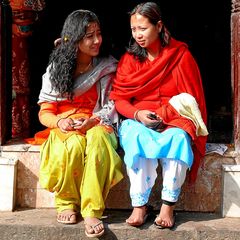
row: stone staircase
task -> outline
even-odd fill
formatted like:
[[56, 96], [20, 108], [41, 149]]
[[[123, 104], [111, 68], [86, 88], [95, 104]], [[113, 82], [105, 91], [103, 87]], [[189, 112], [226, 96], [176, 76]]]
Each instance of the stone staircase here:
[[[177, 222], [175, 231], [165, 230], [157, 230], [152, 226], [153, 219], [145, 226], [139, 229], [130, 227], [125, 224], [125, 219], [130, 213], [131, 206], [129, 195], [129, 182], [127, 176], [117, 185], [111, 190], [106, 203], [106, 220], [103, 221], [108, 225], [106, 233], [102, 239], [191, 239], [195, 240], [204, 239], [240, 239], [240, 169], [235, 160], [235, 152], [230, 147], [223, 156], [215, 153], [206, 155], [204, 159], [204, 165], [200, 170], [196, 184], [190, 187], [186, 182], [183, 187], [180, 199], [176, 207], [177, 215]], [[0, 199], [4, 199], [0, 205], [0, 240], [29, 239], [54, 239], [85, 239], [83, 225], [82, 221], [75, 225], [63, 225], [56, 223], [54, 205], [54, 195], [41, 188], [38, 181], [38, 174], [40, 162], [39, 155], [39, 146], [30, 145], [17, 140], [8, 142], [5, 146], [1, 146], [0, 167], [0, 184], [6, 184], [0, 190]], [[160, 205], [161, 189], [157, 188], [158, 183], [161, 183], [161, 176], [157, 180], [150, 199], [150, 203], [154, 208], [156, 215], [159, 209]], [[2, 234], [5, 230], [7, 234]], [[161, 171], [160, 166], [158, 171]]]

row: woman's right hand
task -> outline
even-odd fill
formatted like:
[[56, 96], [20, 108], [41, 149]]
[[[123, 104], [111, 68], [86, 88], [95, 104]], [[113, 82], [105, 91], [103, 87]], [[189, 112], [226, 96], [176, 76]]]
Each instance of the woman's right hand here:
[[69, 118], [63, 118], [59, 120], [57, 124], [57, 125], [62, 132], [67, 133], [69, 131], [75, 130], [74, 129], [74, 123], [73, 119]]
[[139, 110], [136, 114], [136, 116], [135, 116], [138, 121], [142, 123], [146, 126], [152, 125], [153, 124], [159, 122], [159, 121], [161, 118], [154, 112], [147, 110]]
[[95, 118], [80, 118], [76, 120], [74, 120], [70, 118], [63, 118], [58, 121], [57, 125], [62, 132], [67, 133], [68, 131], [72, 131], [76, 130], [82, 132], [80, 133], [86, 134], [87, 129], [88, 130], [94, 126], [99, 123], [99, 122], [100, 121]]

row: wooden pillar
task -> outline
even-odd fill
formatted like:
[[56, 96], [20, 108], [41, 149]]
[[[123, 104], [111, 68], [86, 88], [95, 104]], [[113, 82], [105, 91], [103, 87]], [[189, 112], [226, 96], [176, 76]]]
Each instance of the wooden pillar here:
[[234, 136], [235, 152], [236, 150], [238, 156], [236, 160], [237, 160], [238, 164], [240, 164], [240, 131], [240, 0], [232, 0], [232, 4], [231, 25], [231, 55], [232, 77], [232, 85], [233, 97], [234, 127]]
[[4, 144], [8, 140], [11, 138], [11, 116], [12, 94], [12, 76], [11, 71], [12, 73], [11, 54], [12, 56], [11, 49], [11, 24], [12, 14], [10, 5], [8, 0], [2, 0], [0, 3], [0, 145]]
[[39, 15], [42, 11], [45, 6], [44, 0], [33, 1], [21, 0], [10, 0], [10, 4], [12, 9], [12, 84], [13, 93], [12, 110], [12, 138], [24, 138], [29, 137], [30, 127], [30, 111], [29, 100], [30, 90], [29, 86], [30, 80], [30, 73], [29, 50], [29, 41], [36, 23], [39, 21]]

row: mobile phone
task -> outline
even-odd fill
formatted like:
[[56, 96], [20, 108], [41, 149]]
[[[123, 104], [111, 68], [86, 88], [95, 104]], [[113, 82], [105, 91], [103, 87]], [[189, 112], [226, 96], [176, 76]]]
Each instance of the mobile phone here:
[[74, 127], [74, 126], [82, 124], [82, 121], [77, 120], [73, 120], [73, 124], [70, 126]]
[[146, 115], [149, 117], [147, 118], [150, 118], [152, 120], [157, 120], [157, 116], [155, 114], [151, 113], [150, 113]]

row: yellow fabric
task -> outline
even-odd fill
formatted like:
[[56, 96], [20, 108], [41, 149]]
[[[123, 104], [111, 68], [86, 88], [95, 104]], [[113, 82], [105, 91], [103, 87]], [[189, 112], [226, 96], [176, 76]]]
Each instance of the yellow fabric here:
[[[56, 132], [56, 133], [61, 140], [63, 141], [67, 139], [69, 137], [74, 134], [78, 134], [83, 135], [80, 131], [74, 130], [76, 131], [68, 131], [67, 133], [63, 133], [58, 127], [51, 129], [52, 128], [47, 128], [43, 130], [36, 133], [33, 138], [28, 138], [24, 139], [25, 141], [26, 142], [33, 145], [40, 145], [44, 143], [47, 139], [51, 130]], [[82, 117], [89, 118], [94, 118], [95, 116], [88, 115], [83, 113], [79, 113], [68, 116], [73, 119], [77, 119]], [[114, 131], [112, 127], [111, 126], [103, 125], [102, 126], [110, 133]], [[49, 122], [50, 122], [54, 119], [50, 119], [49, 117]], [[99, 125], [101, 125], [100, 123]]]
[[81, 210], [82, 217], [101, 217], [105, 208], [104, 200], [105, 201], [111, 187], [118, 183], [123, 177], [121, 170], [122, 166], [122, 162], [115, 150], [117, 146], [117, 140], [114, 133], [109, 134], [103, 126], [95, 126], [87, 132], [86, 137], [78, 134], [73, 134], [62, 142], [55, 131], [51, 130], [48, 138], [41, 147], [41, 161], [39, 181], [42, 187], [52, 192], [55, 192], [55, 203], [58, 212], [68, 209], [73, 209], [77, 211]]

